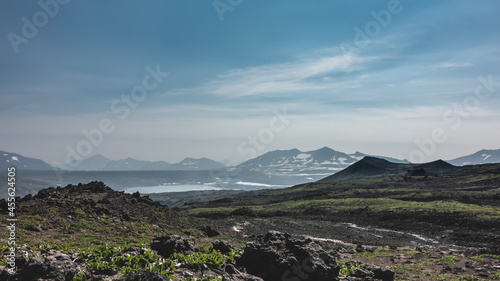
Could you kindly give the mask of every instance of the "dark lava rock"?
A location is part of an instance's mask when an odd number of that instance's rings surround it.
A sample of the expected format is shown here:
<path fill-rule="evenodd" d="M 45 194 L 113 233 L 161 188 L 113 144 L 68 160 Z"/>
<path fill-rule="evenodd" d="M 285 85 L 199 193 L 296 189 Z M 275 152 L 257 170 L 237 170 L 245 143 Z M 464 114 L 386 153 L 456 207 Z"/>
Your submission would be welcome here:
<path fill-rule="evenodd" d="M 33 198 L 42 199 L 43 199 L 51 197 L 57 197 L 58 194 L 55 188 L 53 187 L 48 187 L 50 188 L 40 190 Z"/>
<path fill-rule="evenodd" d="M 244 216 L 253 217 L 257 217 L 257 213 L 249 208 L 245 207 L 241 207 L 243 208 L 239 208 L 231 212 L 230 215 L 235 216 Z"/>
<path fill-rule="evenodd" d="M 18 280 L 65 280 L 69 281 L 73 279 L 74 275 L 78 272 L 78 267 L 76 263 L 71 260 L 70 256 L 60 253 L 56 253 L 56 254 L 42 258 L 30 258 L 26 265 L 18 271 L 17 276 Z"/>
<path fill-rule="evenodd" d="M 134 271 L 130 272 L 125 280 L 128 281 L 167 281 L 171 280 L 166 277 L 166 276 L 159 273 L 155 273 L 142 271 Z"/>
<path fill-rule="evenodd" d="M 220 235 L 220 232 L 216 230 L 216 229 L 211 226 L 207 225 L 203 225 L 205 226 L 200 227 L 200 230 L 208 237 L 212 237 Z"/>
<path fill-rule="evenodd" d="M 249 274 L 243 273 L 237 270 L 233 265 L 229 264 L 225 268 L 223 276 L 222 281 L 263 281 L 263 279 Z"/>
<path fill-rule="evenodd" d="M 350 275 L 351 276 L 359 278 L 362 280 L 373 280 L 374 278 L 374 273 L 364 269 L 356 268 L 357 269 L 353 269 Z"/>
<path fill-rule="evenodd" d="M 364 264 L 364 269 L 368 271 L 373 272 L 374 278 L 379 280 L 386 281 L 393 281 L 395 273 L 391 269 L 387 268 L 383 268 L 379 266 L 370 264 Z"/>
<path fill-rule="evenodd" d="M 307 238 L 294 238 L 288 234 L 274 231 L 271 231 L 264 236 L 259 235 L 255 241 L 247 243 L 243 254 L 237 261 L 238 265 L 246 268 L 247 272 L 260 277 L 265 281 L 288 280 L 306 280 L 325 281 L 338 280 L 339 268 L 333 256 L 323 249 L 321 245 Z"/>
<path fill-rule="evenodd" d="M 212 248 L 219 251 L 223 254 L 226 254 L 234 250 L 234 246 L 233 248 L 227 241 L 221 240 L 217 240 L 212 243 Z"/>
<path fill-rule="evenodd" d="M 196 246 L 195 247 L 195 242 L 194 238 L 183 238 L 179 236 L 175 235 L 164 235 L 155 237 L 151 245 L 151 249 L 158 251 L 158 254 L 166 258 L 170 257 L 174 253 L 192 254 L 198 250 Z"/>

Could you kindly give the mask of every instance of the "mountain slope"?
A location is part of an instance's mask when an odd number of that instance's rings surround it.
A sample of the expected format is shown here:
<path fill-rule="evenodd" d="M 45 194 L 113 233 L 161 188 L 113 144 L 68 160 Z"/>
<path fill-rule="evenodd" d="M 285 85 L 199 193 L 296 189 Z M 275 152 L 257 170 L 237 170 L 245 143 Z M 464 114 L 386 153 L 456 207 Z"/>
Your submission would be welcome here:
<path fill-rule="evenodd" d="M 100 154 L 98 154 L 86 159 L 79 161 L 73 161 L 65 165 L 69 168 L 76 170 L 93 171 L 97 171 L 101 170 L 112 161 Z"/>
<path fill-rule="evenodd" d="M 402 160 L 390 157 L 376 155 L 372 155 L 366 154 L 359 152 L 354 153 L 356 154 L 351 154 L 350 156 L 355 158 L 358 160 L 360 160 L 367 156 L 373 157 L 386 160 L 390 162 L 395 163 L 411 164 L 412 163 L 407 160 Z"/>
<path fill-rule="evenodd" d="M 53 170 L 53 167 L 45 162 L 39 159 L 27 157 L 15 153 L 0 151 L 0 169 L 6 171 L 8 167 L 14 166 L 20 170 Z"/>
<path fill-rule="evenodd" d="M 440 160 L 428 163 L 420 164 L 415 164 L 393 163 L 386 160 L 368 156 L 341 171 L 318 181 L 319 182 L 331 182 L 349 180 L 354 180 L 378 178 L 382 177 L 393 176 L 418 175 L 432 175 L 444 171 L 456 168 L 456 167 L 444 161 Z"/>
<path fill-rule="evenodd" d="M 486 164 L 491 163 L 500 163 L 500 149 L 496 150 L 488 150 L 484 149 L 470 155 L 464 156 L 448 161 L 450 163 L 454 165 L 460 166 L 467 165 Z"/>
<path fill-rule="evenodd" d="M 185 159 L 178 163 L 174 164 L 169 167 L 169 170 L 177 170 L 181 171 L 190 170 L 212 170 L 225 168 L 225 165 L 216 161 L 206 158 L 194 159 L 196 158 L 185 158 Z"/>
<path fill-rule="evenodd" d="M 151 163 L 151 162 L 147 161 L 137 160 L 129 157 L 129 158 L 124 159 L 120 160 L 113 160 L 109 162 L 106 166 L 104 166 L 102 170 L 109 171 L 125 171 L 138 170 L 142 170 L 143 167 Z"/>
<path fill-rule="evenodd" d="M 318 150 L 303 152 L 297 149 L 272 151 L 253 159 L 251 159 L 239 165 L 238 168 L 247 170 L 264 172 L 270 174 L 285 174 L 300 173 L 313 174 L 330 173 L 333 171 L 337 171 L 355 162 L 357 160 L 342 152 L 336 151 L 327 147 L 324 147 Z"/>
<path fill-rule="evenodd" d="M 101 155 L 96 155 L 80 161 L 74 161 L 67 164 L 62 168 L 71 169 L 77 171 L 160 171 L 164 170 L 175 171 L 193 171 L 222 169 L 226 166 L 216 161 L 206 158 L 195 159 L 193 158 L 186 158 L 181 162 L 174 164 L 168 163 L 164 161 L 146 161 L 129 158 L 118 160 L 111 160 Z"/>

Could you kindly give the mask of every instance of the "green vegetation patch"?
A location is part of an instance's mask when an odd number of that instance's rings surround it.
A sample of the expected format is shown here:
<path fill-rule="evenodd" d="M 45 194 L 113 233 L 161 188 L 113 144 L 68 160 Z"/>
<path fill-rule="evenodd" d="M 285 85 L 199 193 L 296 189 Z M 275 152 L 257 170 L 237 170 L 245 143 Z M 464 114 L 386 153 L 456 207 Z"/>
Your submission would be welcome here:
<path fill-rule="evenodd" d="M 226 260 L 234 260 L 234 256 L 240 252 L 236 250 L 232 251 L 227 255 L 224 255 L 220 252 L 211 248 L 206 248 L 204 252 L 197 252 L 193 254 L 189 255 L 179 254 L 180 253 L 175 253 L 169 258 L 176 259 L 181 262 L 184 262 L 187 266 L 195 268 L 200 269 L 205 265 L 211 268 L 221 269 L 224 265 Z"/>
<path fill-rule="evenodd" d="M 163 258 L 155 254 L 150 249 L 142 249 L 140 254 L 138 255 L 127 254 L 124 248 L 106 245 L 93 248 L 82 249 L 79 254 L 79 258 L 85 260 L 87 269 L 96 272 L 115 271 L 127 274 L 128 273 L 135 270 L 141 270 L 156 273 L 161 273 L 171 280 L 173 277 L 173 273 L 175 270 L 175 264 L 172 260 Z"/>

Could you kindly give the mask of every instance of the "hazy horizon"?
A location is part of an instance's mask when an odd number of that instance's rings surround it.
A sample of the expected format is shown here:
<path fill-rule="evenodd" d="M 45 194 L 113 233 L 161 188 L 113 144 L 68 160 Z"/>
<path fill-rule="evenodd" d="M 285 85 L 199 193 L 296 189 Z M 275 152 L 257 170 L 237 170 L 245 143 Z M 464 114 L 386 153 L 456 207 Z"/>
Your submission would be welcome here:
<path fill-rule="evenodd" d="M 74 152 L 83 159 L 99 153 L 112 160 L 130 157 L 140 160 L 178 162 L 187 157 L 241 162 L 270 151 L 296 148 L 302 151 L 313 151 L 325 146 L 349 154 L 357 152 L 423 162 L 440 159 L 449 160 L 485 149 L 498 149 L 500 141 L 500 74 L 498 68 L 500 59 L 499 2 L 491 0 L 478 3 L 463 0 L 432 2 L 382 0 L 366 2 L 356 1 L 238 1 L 108 1 L 104 3 L 96 1 L 43 0 L 39 1 L 10 1 L 0 4 L 0 98 L 0 149 L 53 163 L 64 163 Z"/>
<path fill-rule="evenodd" d="M 146 159 L 136 158 L 128 156 L 120 158 L 112 158 L 100 153 L 96 153 L 96 154 L 83 158 L 84 159 L 92 158 L 94 156 L 100 155 L 112 161 L 123 160 L 128 158 L 132 158 L 136 160 L 145 161 L 152 161 L 150 162 L 163 161 L 172 164 L 178 163 L 188 158 L 198 159 L 203 158 L 207 158 L 219 162 L 232 162 L 238 164 L 242 163 L 247 160 L 253 159 L 253 157 L 246 159 L 242 161 L 238 161 L 233 159 L 217 159 L 204 156 L 196 157 L 187 156 L 173 160 L 174 161 L 167 161 L 163 159 Z M 389 157 L 401 160 L 409 160 L 402 158 L 394 157 L 390 155 L 385 155 L 374 153 L 369 153 L 361 151 L 345 152 L 347 151 L 340 151 L 330 147 L 328 147 L 334 150 L 350 155 L 354 155 L 358 152 L 371 156 Z M 68 163 L 64 163 L 55 161 L 50 162 L 45 159 L 39 158 L 29 155 L 25 154 L 15 151 L 7 151 L 0 149 L 0 151 L 4 151 L 10 153 L 14 153 L 19 154 L 25 157 L 33 158 L 42 160 L 47 163 L 53 165 L 64 165 Z M 442 160 L 446 161 L 455 159 L 460 157 L 469 155 L 479 151 L 473 151 L 457 155 L 451 158 L 443 159 L 444 158 L 430 159 L 425 162 L 431 162 L 437 160 Z M 300 150 L 302 152 L 309 152 L 321 149 L 321 148 L 314 149 L 310 150 L 305 150 L 298 148 L 288 148 L 286 149 L 276 149 L 284 151 L 296 149 Z M 484 148 L 483 150 L 500 150 L 500 148 Z M 261 156 L 267 153 L 273 151 L 265 151 L 255 157 Z"/>

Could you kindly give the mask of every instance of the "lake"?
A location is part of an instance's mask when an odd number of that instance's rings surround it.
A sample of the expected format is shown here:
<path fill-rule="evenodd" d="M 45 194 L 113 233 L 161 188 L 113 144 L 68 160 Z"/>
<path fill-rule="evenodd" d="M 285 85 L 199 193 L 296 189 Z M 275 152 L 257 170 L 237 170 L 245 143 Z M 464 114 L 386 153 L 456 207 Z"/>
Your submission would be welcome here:
<path fill-rule="evenodd" d="M 159 186 L 137 187 L 132 187 L 122 189 L 127 193 L 133 193 L 138 191 L 142 194 L 152 193 L 175 192 L 195 191 L 218 190 L 223 190 L 225 189 L 214 186 L 206 185 L 157 185 Z"/>

